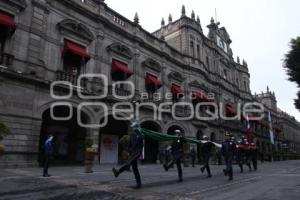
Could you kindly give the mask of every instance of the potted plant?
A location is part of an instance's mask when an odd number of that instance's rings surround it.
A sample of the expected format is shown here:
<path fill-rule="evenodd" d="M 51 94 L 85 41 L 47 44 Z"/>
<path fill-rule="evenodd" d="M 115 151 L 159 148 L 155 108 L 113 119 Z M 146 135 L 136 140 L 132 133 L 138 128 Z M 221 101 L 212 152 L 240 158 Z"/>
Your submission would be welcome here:
<path fill-rule="evenodd" d="M 87 173 L 91 173 L 93 172 L 92 167 L 93 167 L 93 163 L 95 156 L 96 154 L 97 156 L 98 150 L 97 145 L 93 145 L 93 140 L 90 138 L 86 138 L 85 141 L 85 172 Z"/>
<path fill-rule="evenodd" d="M 3 140 L 4 137 L 10 133 L 9 129 L 4 124 L 0 122 L 0 141 Z M 5 146 L 0 144 L 0 158 L 4 153 Z"/>

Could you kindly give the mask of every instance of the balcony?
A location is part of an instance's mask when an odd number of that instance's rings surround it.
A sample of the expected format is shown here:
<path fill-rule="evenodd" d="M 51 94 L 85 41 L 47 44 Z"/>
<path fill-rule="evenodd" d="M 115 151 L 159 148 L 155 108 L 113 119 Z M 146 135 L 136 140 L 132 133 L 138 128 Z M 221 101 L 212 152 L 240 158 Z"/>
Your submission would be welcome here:
<path fill-rule="evenodd" d="M 123 88 L 117 88 L 119 87 L 112 88 L 112 86 L 108 86 L 108 95 L 111 96 L 113 95 L 113 89 L 115 93 L 115 94 L 122 97 L 130 96 L 131 95 L 130 91 Z"/>
<path fill-rule="evenodd" d="M 12 65 L 14 59 L 14 56 L 10 54 L 6 53 L 1 53 L 0 56 L 0 65 L 3 65 L 7 67 L 13 66 Z"/>
<path fill-rule="evenodd" d="M 66 81 L 70 83 L 72 84 L 70 85 L 77 86 L 78 75 L 74 75 L 66 72 L 64 71 L 57 71 L 56 76 L 56 80 L 59 81 Z M 87 87 L 88 80 L 86 79 L 81 79 L 80 87 L 83 87 L 81 88 L 86 89 Z"/>

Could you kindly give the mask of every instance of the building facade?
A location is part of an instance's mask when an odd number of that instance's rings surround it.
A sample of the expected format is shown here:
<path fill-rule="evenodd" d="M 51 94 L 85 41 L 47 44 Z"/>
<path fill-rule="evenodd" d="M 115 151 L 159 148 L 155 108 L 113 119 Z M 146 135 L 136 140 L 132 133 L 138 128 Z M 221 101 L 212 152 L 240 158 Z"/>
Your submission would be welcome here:
<path fill-rule="evenodd" d="M 204 134 L 209 136 L 212 141 L 221 142 L 225 131 L 231 132 L 237 137 L 246 132 L 246 120 L 223 120 L 219 118 L 214 120 L 200 120 L 195 117 L 190 118 L 193 107 L 187 105 L 174 107 L 175 116 L 187 118 L 183 120 L 175 119 L 167 104 L 160 120 L 153 118 L 157 106 L 166 103 L 190 102 L 194 107 L 200 102 L 222 103 L 217 107 L 203 106 L 198 115 L 207 116 L 206 110 L 214 111 L 219 110 L 227 116 L 239 115 L 239 107 L 248 102 L 263 102 L 266 114 L 270 110 L 277 125 L 273 128 L 278 132 L 274 146 L 270 144 L 267 134 L 268 130 L 267 119 L 259 121 L 251 121 L 255 131 L 256 141 L 261 150 L 272 157 L 275 152 L 286 145 L 294 152 L 299 154 L 299 123 L 270 105 L 262 96 L 252 95 L 250 89 L 250 76 L 246 61 L 234 60 L 231 46 L 231 40 L 225 28 L 212 19 L 208 26 L 209 34 L 204 36 L 199 18 L 193 13 L 188 17 L 183 6 L 180 19 L 173 21 L 170 15 L 167 23 L 162 20 L 160 29 L 151 34 L 140 26 L 137 13 L 132 22 L 113 10 L 102 0 L 9 0 L 0 2 L 1 53 L 0 84 L 0 121 L 6 124 L 12 132 L 2 143 L 6 146 L 5 154 L 1 159 L 0 166 L 28 166 L 37 165 L 40 160 L 44 141 L 48 134 L 56 135 L 55 150 L 58 164 L 75 164 L 84 162 L 85 141 L 87 137 L 91 138 L 94 144 L 99 146 L 99 163 L 115 163 L 121 160 L 122 147 L 119 143 L 120 138 L 128 133 L 128 126 L 132 120 L 117 119 L 129 117 L 128 107 L 124 103 L 133 103 L 134 109 L 139 111 L 139 121 L 144 128 L 172 135 L 175 129 L 180 129 L 188 136 L 200 139 Z M 153 163 L 160 160 L 165 143 L 145 137 L 145 162 Z M 78 118 L 84 124 L 101 124 L 107 120 L 106 127 L 83 127 L 78 124 Z M 117 102 L 124 104 L 119 106 L 118 118 L 113 117 L 113 109 Z M 87 74 L 102 74 L 107 78 L 107 85 L 102 76 L 93 77 L 85 76 Z M 134 86 L 133 91 L 124 81 L 132 82 Z M 64 120 L 54 119 L 51 114 L 57 117 Z M 105 104 L 107 111 L 100 106 Z M 107 92 L 103 98 L 98 97 Z M 132 94 L 130 99 L 124 98 Z"/>

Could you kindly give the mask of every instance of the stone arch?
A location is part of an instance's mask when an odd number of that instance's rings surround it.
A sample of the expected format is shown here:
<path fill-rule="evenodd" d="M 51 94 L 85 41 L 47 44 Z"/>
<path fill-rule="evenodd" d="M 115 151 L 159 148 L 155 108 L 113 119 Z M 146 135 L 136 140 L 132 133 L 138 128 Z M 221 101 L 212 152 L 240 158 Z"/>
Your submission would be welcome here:
<path fill-rule="evenodd" d="M 173 126 L 175 126 L 180 127 L 183 131 L 185 136 L 188 132 L 186 131 L 188 130 L 185 125 L 180 122 L 176 121 L 178 122 L 174 122 L 168 123 L 165 127 L 165 128 L 164 132 L 167 133 L 169 128 Z"/>
<path fill-rule="evenodd" d="M 58 102 L 57 100 L 51 100 L 53 101 L 49 101 L 38 106 L 36 111 L 35 114 L 37 118 L 41 118 L 43 113 L 48 109 L 50 108 L 53 103 Z M 82 110 L 88 117 L 88 123 L 97 123 L 95 112 L 90 108 L 86 107 L 83 107 Z M 72 107 L 77 108 L 80 103 L 79 101 L 72 100 L 68 99 L 70 100 L 63 100 L 63 102 L 71 103 Z"/>
<path fill-rule="evenodd" d="M 145 138 L 144 149 L 144 162 L 147 163 L 155 163 L 159 160 L 160 160 L 161 155 L 160 150 L 161 145 L 162 147 L 162 141 L 159 141 L 149 137 L 146 134 Z M 142 128 L 143 128 L 157 132 L 162 132 L 162 128 L 160 124 L 156 121 L 152 120 L 144 120 L 140 123 Z"/>
<path fill-rule="evenodd" d="M 51 109 L 49 105 L 43 107 L 47 109 L 41 109 L 42 115 L 41 113 L 42 122 L 40 130 L 38 150 L 39 153 L 38 160 L 41 165 L 43 162 L 44 143 L 50 134 L 54 136 L 54 157 L 53 162 L 60 165 L 63 164 L 84 164 L 85 140 L 88 133 L 88 129 L 81 127 L 78 121 L 78 117 L 77 112 L 81 112 L 81 117 L 80 121 L 85 124 L 88 123 L 89 117 L 83 110 L 77 110 L 76 106 L 72 105 L 71 109 L 68 107 L 61 105 L 56 106 L 53 110 L 56 117 L 67 117 L 72 110 L 73 114 L 70 118 L 59 120 L 52 117 L 50 113 Z"/>

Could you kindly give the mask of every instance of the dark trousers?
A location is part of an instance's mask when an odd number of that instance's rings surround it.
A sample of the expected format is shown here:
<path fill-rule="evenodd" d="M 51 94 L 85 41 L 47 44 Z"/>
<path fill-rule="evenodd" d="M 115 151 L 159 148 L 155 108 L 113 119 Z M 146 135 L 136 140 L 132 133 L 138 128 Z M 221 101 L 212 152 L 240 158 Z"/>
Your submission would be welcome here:
<path fill-rule="evenodd" d="M 257 170 L 257 156 L 253 156 L 251 160 L 253 165 L 254 170 Z"/>
<path fill-rule="evenodd" d="M 49 154 L 45 154 L 44 157 L 43 171 L 43 175 L 48 175 L 48 170 L 49 166 L 50 156 Z"/>
<path fill-rule="evenodd" d="M 140 174 L 138 168 L 138 158 L 140 157 L 140 153 L 136 153 L 136 154 L 131 155 L 127 161 L 122 165 L 118 171 L 119 175 L 120 174 L 125 171 L 130 167 L 131 164 L 132 168 L 136 181 L 138 185 L 141 185 L 141 179 Z"/>
<path fill-rule="evenodd" d="M 171 162 L 166 165 L 166 169 L 167 169 L 171 168 L 175 163 L 177 167 L 179 180 L 182 180 L 182 171 L 181 162 L 181 158 L 175 158 L 177 159 L 173 159 Z"/>
<path fill-rule="evenodd" d="M 195 165 L 195 158 L 196 160 L 195 156 L 192 156 L 191 160 L 192 158 L 192 167 L 196 166 Z"/>
<path fill-rule="evenodd" d="M 209 156 L 205 156 L 203 159 L 204 161 L 204 165 L 202 167 L 203 171 L 205 168 L 206 170 L 208 174 L 208 175 L 212 175 L 211 174 L 209 163 L 210 157 Z"/>
<path fill-rule="evenodd" d="M 225 171 L 229 176 L 230 177 L 232 178 L 233 176 L 233 170 L 232 165 L 233 157 L 231 156 L 226 156 L 225 159 L 226 167 Z"/>
<path fill-rule="evenodd" d="M 238 165 L 240 168 L 241 174 L 243 171 L 244 157 L 243 156 L 239 154 L 238 156 L 237 154 L 237 161 Z"/>

